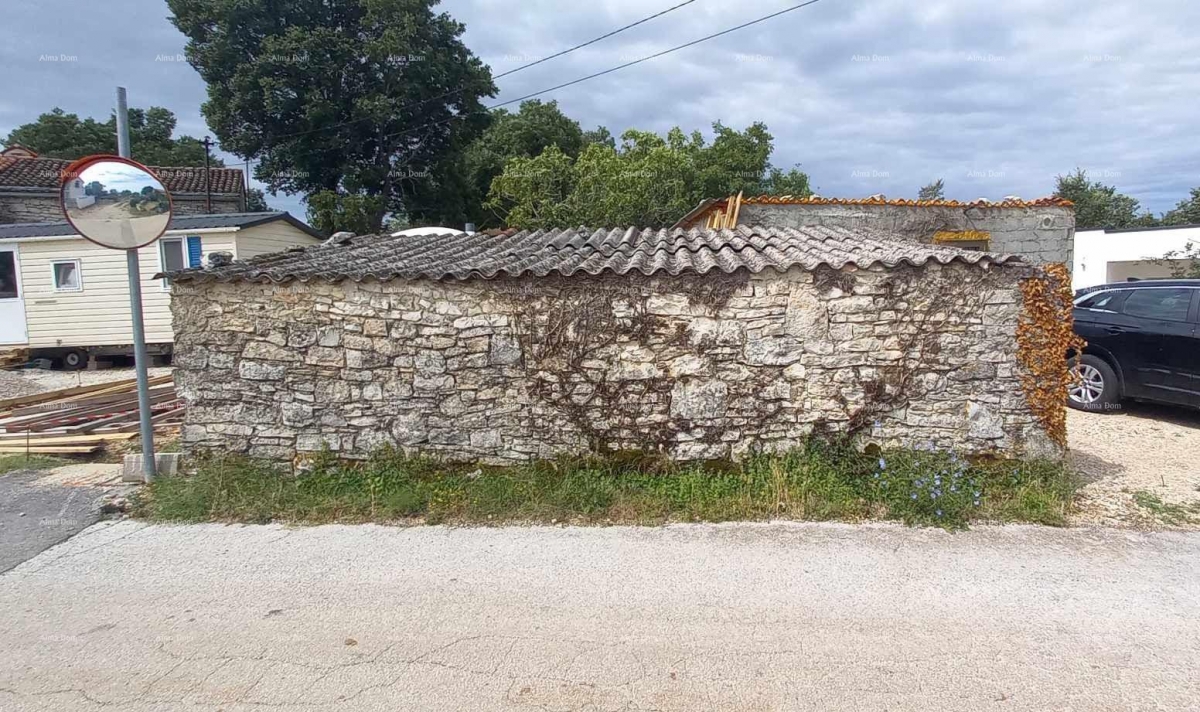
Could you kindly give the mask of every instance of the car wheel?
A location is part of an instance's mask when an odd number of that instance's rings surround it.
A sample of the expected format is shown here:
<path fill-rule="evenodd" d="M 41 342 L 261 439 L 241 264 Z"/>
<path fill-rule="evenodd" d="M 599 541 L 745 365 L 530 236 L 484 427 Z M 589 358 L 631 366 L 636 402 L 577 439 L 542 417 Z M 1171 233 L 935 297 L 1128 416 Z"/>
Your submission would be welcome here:
<path fill-rule="evenodd" d="M 1094 355 L 1084 354 L 1078 359 L 1072 358 L 1070 363 L 1073 379 L 1068 391 L 1068 405 L 1073 408 L 1091 412 L 1109 412 L 1118 410 L 1120 401 L 1119 384 L 1115 373 L 1109 364 Z"/>
<path fill-rule="evenodd" d="M 62 366 L 64 370 L 79 370 L 86 367 L 88 358 L 86 351 L 76 349 L 68 351 L 63 354 L 61 358 Z"/>

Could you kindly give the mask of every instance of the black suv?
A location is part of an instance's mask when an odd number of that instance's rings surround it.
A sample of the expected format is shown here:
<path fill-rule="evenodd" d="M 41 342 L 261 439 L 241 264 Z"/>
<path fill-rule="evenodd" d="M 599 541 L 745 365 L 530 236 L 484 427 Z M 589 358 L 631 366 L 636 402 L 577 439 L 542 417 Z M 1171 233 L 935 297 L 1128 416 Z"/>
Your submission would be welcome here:
<path fill-rule="evenodd" d="M 1070 387 L 1068 405 L 1078 409 L 1092 411 L 1116 410 L 1123 397 L 1200 408 L 1200 279 L 1183 279 L 1115 283 L 1087 289 L 1076 297 L 1074 309 L 1074 331 L 1088 342 L 1081 356 L 1071 358 L 1077 381 Z"/>

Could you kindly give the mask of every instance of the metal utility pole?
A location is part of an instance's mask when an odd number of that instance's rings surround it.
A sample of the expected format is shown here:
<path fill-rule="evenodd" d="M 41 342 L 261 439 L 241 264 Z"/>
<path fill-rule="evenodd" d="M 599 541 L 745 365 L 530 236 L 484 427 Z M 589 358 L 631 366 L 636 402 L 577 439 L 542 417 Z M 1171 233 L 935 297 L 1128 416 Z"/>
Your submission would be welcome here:
<path fill-rule="evenodd" d="M 212 213 L 211 196 L 211 182 L 210 159 L 210 152 L 212 144 L 211 138 L 206 136 L 202 143 L 205 149 L 205 181 L 206 213 Z"/>
<path fill-rule="evenodd" d="M 145 337 L 140 279 L 140 265 L 137 247 L 126 250 L 137 385 L 141 437 L 143 453 L 143 477 L 147 483 L 156 477 L 156 470 L 147 369 L 148 358 Z M 126 89 L 118 86 L 116 120 L 119 157 L 132 158 L 130 145 Z"/>

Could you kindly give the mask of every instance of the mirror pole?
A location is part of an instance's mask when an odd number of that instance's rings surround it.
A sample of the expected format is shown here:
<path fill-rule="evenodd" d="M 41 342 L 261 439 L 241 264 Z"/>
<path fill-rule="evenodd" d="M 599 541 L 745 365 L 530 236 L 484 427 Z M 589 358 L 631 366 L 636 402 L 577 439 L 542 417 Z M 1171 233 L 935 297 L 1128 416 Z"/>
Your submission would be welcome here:
<path fill-rule="evenodd" d="M 143 452 L 143 480 L 148 483 L 156 477 L 156 468 L 148 382 L 148 357 L 145 339 L 138 250 L 134 248 L 126 251 L 129 288 L 139 411 L 140 432 Z M 125 87 L 118 87 L 116 119 L 117 126 L 118 154 L 124 158 L 131 158 L 126 91 Z M 126 220 L 125 229 L 132 231 Z M 135 244 L 132 238 L 129 244 Z"/>

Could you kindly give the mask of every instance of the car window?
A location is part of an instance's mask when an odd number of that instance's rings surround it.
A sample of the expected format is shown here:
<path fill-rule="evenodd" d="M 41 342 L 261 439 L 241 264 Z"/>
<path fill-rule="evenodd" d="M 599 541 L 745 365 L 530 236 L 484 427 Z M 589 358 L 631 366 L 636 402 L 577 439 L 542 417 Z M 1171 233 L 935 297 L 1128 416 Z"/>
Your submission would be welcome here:
<path fill-rule="evenodd" d="M 1186 288 L 1134 289 L 1124 304 L 1124 314 L 1131 316 L 1171 321 L 1186 322 L 1193 290 Z"/>
<path fill-rule="evenodd" d="M 1126 289 L 1125 291 L 1113 291 L 1099 292 L 1080 301 L 1076 306 L 1083 308 L 1104 311 L 1116 312 L 1120 310 L 1121 304 L 1128 293 Z"/>

